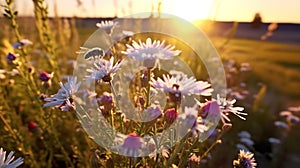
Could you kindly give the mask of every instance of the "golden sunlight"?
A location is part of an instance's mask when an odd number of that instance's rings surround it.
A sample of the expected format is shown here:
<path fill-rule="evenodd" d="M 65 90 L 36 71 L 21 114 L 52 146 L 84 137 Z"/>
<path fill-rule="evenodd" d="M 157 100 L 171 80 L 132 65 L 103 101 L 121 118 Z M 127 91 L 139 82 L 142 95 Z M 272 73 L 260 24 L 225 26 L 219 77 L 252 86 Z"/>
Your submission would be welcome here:
<path fill-rule="evenodd" d="M 187 20 L 190 21 L 196 20 L 199 19 L 207 19 L 209 16 L 210 11 L 212 3 L 212 0 L 165 0 L 164 3 L 164 9 L 163 7 L 164 12 L 170 12 L 170 14 L 172 14 Z"/>

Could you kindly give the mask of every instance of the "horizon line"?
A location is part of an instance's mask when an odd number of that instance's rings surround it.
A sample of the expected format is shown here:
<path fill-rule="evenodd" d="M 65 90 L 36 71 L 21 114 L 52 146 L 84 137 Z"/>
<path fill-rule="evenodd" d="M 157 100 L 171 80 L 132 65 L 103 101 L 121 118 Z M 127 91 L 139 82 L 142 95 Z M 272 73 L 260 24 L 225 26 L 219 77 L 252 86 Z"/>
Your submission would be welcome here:
<path fill-rule="evenodd" d="M 139 18 L 135 17 L 130 18 L 126 17 L 118 17 L 114 16 L 106 17 L 105 16 L 99 17 L 93 17 L 87 16 L 89 17 L 79 16 L 59 16 L 59 18 L 72 18 L 89 19 L 111 19 L 109 20 L 118 19 L 116 18 L 121 19 L 148 19 L 151 17 L 143 17 Z M 227 20 L 221 20 L 203 19 L 195 19 L 197 20 L 189 21 L 190 22 L 208 21 L 213 22 L 224 22 L 222 23 L 231 22 L 247 23 L 251 23 L 251 21 L 245 21 Z M 274 23 L 283 24 L 300 24 L 300 22 L 297 22 L 281 21 L 276 22 L 272 21 L 265 21 L 267 22 L 262 21 L 262 24 Z M 36 16 L 28 15 L 21 15 L 23 16 L 18 16 L 18 18 L 33 18 Z M 48 16 L 49 19 L 55 18 L 55 16 Z M 0 18 L 4 18 L 4 16 L 0 16 Z M 159 18 L 157 17 L 152 17 L 155 18 Z M 166 17 L 165 19 L 167 19 Z"/>

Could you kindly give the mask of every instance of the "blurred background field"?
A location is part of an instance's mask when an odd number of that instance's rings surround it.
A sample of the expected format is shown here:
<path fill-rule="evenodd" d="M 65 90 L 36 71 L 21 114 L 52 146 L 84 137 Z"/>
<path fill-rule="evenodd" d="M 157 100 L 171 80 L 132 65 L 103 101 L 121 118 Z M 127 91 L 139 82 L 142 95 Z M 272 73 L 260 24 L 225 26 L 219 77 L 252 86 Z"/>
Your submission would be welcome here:
<path fill-rule="evenodd" d="M 224 64 L 226 75 L 230 76 L 227 82 L 228 88 L 232 91 L 230 96 L 238 100 L 237 104 L 245 107 L 248 114 L 246 122 L 233 118 L 233 127 L 224 137 L 222 144 L 218 145 L 213 149 L 207 162 L 201 163 L 206 167 L 232 167 L 232 160 L 237 156 L 237 144 L 243 144 L 254 153 L 259 167 L 297 167 L 300 163 L 300 149 L 298 143 L 300 138 L 298 121 L 294 124 L 280 116 L 280 112 L 292 107 L 300 107 L 300 24 L 278 23 L 278 28 L 272 31 L 272 34 L 265 39 L 261 37 L 268 32 L 268 26 L 272 23 L 261 23 L 260 28 L 252 28 L 251 23 L 241 22 L 202 21 L 193 22 L 198 27 L 205 32 L 218 51 Z M 25 158 L 24 167 L 33 167 L 34 158 L 40 167 L 58 167 L 62 165 L 67 165 L 71 162 L 80 165 L 77 167 L 89 167 L 94 150 L 99 147 L 88 138 L 74 114 L 50 110 L 46 116 L 50 116 L 58 120 L 51 124 L 55 129 L 47 130 L 37 118 L 44 117 L 40 112 L 40 108 L 43 102 L 38 100 L 38 93 L 33 101 L 24 90 L 24 84 L 20 77 L 7 73 L 5 78 L 0 79 L 1 92 L 0 111 L 4 111 L 1 116 L 7 119 L 8 123 L 0 122 L 0 146 L 13 150 L 17 150 L 17 155 Z M 45 71 L 49 73 L 53 71 L 46 61 L 49 57 L 47 46 L 52 45 L 57 57 L 60 79 L 55 80 L 51 90 L 46 90 L 48 95 L 56 93 L 58 88 L 57 83 L 73 73 L 74 63 L 78 55 L 76 53 L 91 35 L 97 30 L 96 23 L 102 20 L 111 20 L 115 18 L 87 18 L 69 17 L 61 18 L 57 16 L 49 18 L 49 29 L 42 29 L 34 17 L 17 17 L 18 28 L 22 37 L 34 42 L 27 49 L 31 64 L 35 70 L 34 78 L 39 83 L 39 73 Z M 14 67 L 8 64 L 5 58 L 7 54 L 13 50 L 11 44 L 17 41 L 14 31 L 6 18 L 1 17 L 0 22 L 2 26 L 0 30 L 0 68 L 13 72 Z M 32 120 L 43 128 L 49 143 L 44 143 L 37 133 L 30 131 L 29 124 Z M 250 145 L 239 141 L 237 134 L 242 131 L 249 131 L 254 144 Z M 275 121 L 285 121 L 289 126 L 288 130 L 283 130 L 275 126 Z M 44 31 L 49 31 L 51 38 L 51 44 L 47 44 L 42 38 Z M 190 65 L 197 75 L 201 69 L 197 69 L 197 63 L 190 61 Z M 105 153 L 103 161 L 111 162 L 111 154 Z M 280 139 L 280 144 L 270 142 L 270 138 Z M 38 85 L 40 95 L 44 92 L 43 87 Z M 52 143 L 59 141 L 66 148 L 62 149 L 60 144 Z M 189 60 L 188 55 L 184 55 L 184 60 Z M 66 155 L 70 157 L 70 161 L 65 160 Z M 58 136 L 51 136 L 55 131 Z M 15 131 L 17 136 L 10 135 Z M 29 158 L 33 159 L 29 162 L 25 159 Z M 243 71 L 242 67 L 250 69 Z M 46 150 L 51 147 L 54 150 Z M 44 151 L 50 152 L 45 154 Z"/>

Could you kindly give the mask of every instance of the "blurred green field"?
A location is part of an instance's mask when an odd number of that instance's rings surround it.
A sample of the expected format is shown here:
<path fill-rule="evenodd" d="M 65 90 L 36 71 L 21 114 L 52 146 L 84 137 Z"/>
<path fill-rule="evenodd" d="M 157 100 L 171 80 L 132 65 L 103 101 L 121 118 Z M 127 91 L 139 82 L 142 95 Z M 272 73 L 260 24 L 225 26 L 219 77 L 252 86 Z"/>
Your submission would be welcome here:
<path fill-rule="evenodd" d="M 263 41 L 243 39 L 233 39 L 221 50 L 219 50 L 221 57 L 226 60 L 231 59 L 235 60 L 238 63 L 248 62 L 250 64 L 253 73 L 249 80 L 259 78 L 262 82 L 266 83 L 269 87 L 273 88 L 281 94 L 289 97 L 300 96 L 300 44 L 291 44 L 279 43 Z M 212 42 L 214 43 L 217 48 L 222 45 L 225 39 L 216 38 L 212 38 Z"/>
<path fill-rule="evenodd" d="M 280 135 L 280 130 L 275 127 L 274 126 L 273 122 L 279 119 L 279 113 L 288 107 L 293 106 L 300 106 L 300 44 L 291 44 L 245 39 L 231 39 L 224 47 L 224 44 L 228 39 L 217 37 L 211 38 L 212 42 L 218 50 L 220 55 L 224 61 L 229 60 L 234 60 L 237 64 L 244 63 L 249 63 L 252 71 L 239 78 L 243 78 L 247 84 L 247 89 L 253 93 L 258 93 L 254 101 L 259 102 L 257 110 L 252 105 L 252 110 L 248 110 L 247 122 L 239 125 L 235 125 L 235 129 L 240 130 L 249 130 L 256 142 L 255 143 L 262 146 L 266 149 L 268 149 L 267 138 Z M 263 152 L 256 156 L 260 164 L 258 167 L 294 167 L 298 162 L 296 158 L 299 156 L 299 149 L 297 144 L 299 136 L 298 135 L 299 125 L 293 129 L 286 141 L 282 145 L 285 150 L 284 153 L 282 150 L 281 156 L 277 162 L 273 160 L 271 162 L 262 157 Z M 231 149 L 217 149 L 216 153 Z M 263 83 L 265 87 L 258 86 L 258 83 Z M 232 133 L 227 136 L 233 137 L 236 134 Z M 232 142 L 228 141 L 228 146 L 232 145 Z M 291 161 L 290 157 L 295 157 L 295 160 Z"/>

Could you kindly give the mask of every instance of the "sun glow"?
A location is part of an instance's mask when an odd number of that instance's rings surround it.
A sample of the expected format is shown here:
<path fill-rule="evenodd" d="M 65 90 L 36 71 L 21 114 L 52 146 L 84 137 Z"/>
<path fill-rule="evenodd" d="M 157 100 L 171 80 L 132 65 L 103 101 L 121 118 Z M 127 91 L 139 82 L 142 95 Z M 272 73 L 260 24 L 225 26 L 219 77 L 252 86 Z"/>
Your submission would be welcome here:
<path fill-rule="evenodd" d="M 207 19 L 209 16 L 210 11 L 212 3 L 212 0 L 167 0 L 163 1 L 163 12 L 169 13 L 190 21 L 196 20 L 199 19 Z"/>

